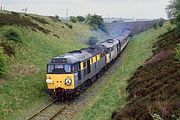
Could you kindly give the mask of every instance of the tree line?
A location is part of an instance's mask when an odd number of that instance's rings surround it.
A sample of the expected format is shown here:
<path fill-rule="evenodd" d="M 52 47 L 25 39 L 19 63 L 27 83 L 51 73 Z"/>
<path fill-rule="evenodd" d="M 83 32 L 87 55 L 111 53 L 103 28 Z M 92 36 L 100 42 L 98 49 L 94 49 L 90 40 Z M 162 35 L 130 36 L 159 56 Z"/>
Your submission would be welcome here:
<path fill-rule="evenodd" d="M 103 32 L 107 32 L 107 29 L 104 21 L 102 17 L 102 16 L 94 14 L 94 15 L 89 14 L 85 17 L 81 16 L 70 16 L 70 21 L 74 23 L 81 22 L 82 23 L 86 23 L 90 25 L 93 29 L 94 30 L 99 30 L 99 29 L 103 31 Z"/>
<path fill-rule="evenodd" d="M 176 29 L 179 35 L 180 35 L 180 0 L 171 0 L 169 5 L 167 6 L 166 10 L 169 18 L 171 22 L 171 23 L 176 24 Z"/>

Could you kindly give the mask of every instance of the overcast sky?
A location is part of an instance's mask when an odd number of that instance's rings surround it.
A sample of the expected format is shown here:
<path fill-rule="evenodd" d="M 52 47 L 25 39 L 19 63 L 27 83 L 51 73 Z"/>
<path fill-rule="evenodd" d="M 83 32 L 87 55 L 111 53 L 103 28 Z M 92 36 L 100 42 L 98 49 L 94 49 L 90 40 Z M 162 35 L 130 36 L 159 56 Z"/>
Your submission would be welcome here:
<path fill-rule="evenodd" d="M 160 17 L 165 18 L 167 17 L 165 9 L 169 2 L 168 1 L 170 0 L 0 0 L 0 4 L 1 6 L 5 6 L 6 9 L 15 11 L 19 11 L 22 9 L 27 7 L 29 13 L 32 13 L 44 15 L 58 15 L 64 17 L 66 16 L 66 9 L 70 10 L 69 11 L 69 15 L 72 16 L 81 15 L 85 16 L 89 13 L 94 14 L 103 15 L 103 17 L 107 17 L 109 13 L 110 18 L 111 17 L 136 18 L 145 18 L 149 19 L 160 18 Z"/>

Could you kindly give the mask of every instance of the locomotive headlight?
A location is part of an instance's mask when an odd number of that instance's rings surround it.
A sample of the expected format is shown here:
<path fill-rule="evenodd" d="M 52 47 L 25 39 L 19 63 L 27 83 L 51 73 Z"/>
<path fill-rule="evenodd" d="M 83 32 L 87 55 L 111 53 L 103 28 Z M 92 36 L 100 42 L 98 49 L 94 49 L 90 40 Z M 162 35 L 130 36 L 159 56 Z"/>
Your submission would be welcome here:
<path fill-rule="evenodd" d="M 65 85 L 66 85 L 70 86 L 72 83 L 72 82 L 71 78 L 66 78 L 65 81 Z"/>
<path fill-rule="evenodd" d="M 53 82 L 52 79 L 47 79 L 46 82 L 47 83 L 49 84 Z"/>

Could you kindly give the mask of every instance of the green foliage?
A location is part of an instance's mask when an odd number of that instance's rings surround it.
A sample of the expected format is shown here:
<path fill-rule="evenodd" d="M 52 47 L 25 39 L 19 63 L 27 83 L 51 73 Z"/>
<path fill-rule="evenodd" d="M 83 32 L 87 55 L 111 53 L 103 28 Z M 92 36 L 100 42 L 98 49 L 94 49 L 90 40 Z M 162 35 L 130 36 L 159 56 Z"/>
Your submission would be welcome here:
<path fill-rule="evenodd" d="M 107 32 L 107 29 L 103 19 L 102 16 L 96 15 L 91 15 L 89 14 L 86 18 L 86 23 L 87 23 L 93 27 L 95 31 L 96 30 L 101 29 L 102 31 Z"/>
<path fill-rule="evenodd" d="M 2 50 L 0 48 L 0 77 L 5 74 L 7 65 L 6 64 L 6 59 Z"/>
<path fill-rule="evenodd" d="M 11 40 L 17 42 L 22 42 L 21 35 L 22 34 L 21 31 L 20 32 L 17 28 L 13 27 L 9 27 L 5 28 L 3 32 L 3 36 L 8 40 Z"/>
<path fill-rule="evenodd" d="M 153 27 L 154 29 L 158 29 L 158 28 L 163 26 L 165 22 L 165 20 L 161 18 L 160 19 L 154 20 Z"/>
<path fill-rule="evenodd" d="M 77 17 L 73 16 L 70 16 L 70 20 L 71 22 L 76 23 L 78 21 Z"/>
<path fill-rule="evenodd" d="M 167 30 L 169 33 L 172 29 L 172 27 L 168 27 Z"/>
<path fill-rule="evenodd" d="M 59 20 L 59 16 L 57 15 L 55 15 L 55 17 L 58 21 Z"/>
<path fill-rule="evenodd" d="M 8 57 L 8 55 L 6 59 L 8 63 L 3 65 L 8 65 L 7 73 L 2 85 L 1 80 L 0 89 L 0 120 L 10 120 L 17 119 L 14 117 L 18 117 L 25 114 L 19 113 L 24 110 L 38 107 L 34 104 L 37 103 L 37 105 L 45 102 L 48 99 L 44 91 L 47 87 L 45 80 L 46 69 L 46 65 L 49 59 L 55 56 L 58 56 L 66 53 L 69 51 L 87 46 L 86 40 L 88 39 L 91 33 L 90 28 L 89 30 L 89 25 L 81 24 L 73 24 L 73 26 L 68 23 L 66 27 L 65 21 L 59 22 L 53 17 L 43 17 L 47 22 L 48 20 L 49 25 L 40 25 L 45 29 L 49 29 L 51 32 L 51 34 L 44 34 L 44 32 L 27 30 L 27 27 L 17 26 L 10 26 L 8 25 L 0 27 L 0 43 L 2 38 L 3 42 L 8 42 L 13 49 L 16 53 L 14 57 Z M 11 40 L 6 40 L 4 35 L 8 29 L 15 29 L 15 31 L 18 31 L 23 34 L 19 36 L 23 39 L 23 44 L 20 44 Z M 60 36 L 60 38 L 54 37 L 53 34 Z M 63 25 L 66 28 L 62 28 Z M 50 100 L 50 98 L 52 97 L 48 96 Z M 23 118 L 26 119 L 28 118 Z"/>
<path fill-rule="evenodd" d="M 177 31 L 180 36 L 180 11 L 179 13 L 180 9 L 180 0 L 171 0 L 169 5 L 168 5 L 166 9 L 168 14 L 168 16 L 169 18 L 174 20 L 174 21 L 177 26 Z"/>
<path fill-rule="evenodd" d="M 164 25 L 165 21 L 163 19 L 159 19 L 158 23 L 159 27 L 162 27 Z"/>
<path fill-rule="evenodd" d="M 91 46 L 95 45 L 98 41 L 98 38 L 96 37 L 91 36 L 90 38 L 89 36 L 88 44 Z"/>
<path fill-rule="evenodd" d="M 86 19 L 82 16 L 78 16 L 76 17 L 74 16 L 70 16 L 70 21 L 74 23 L 79 22 L 84 22 L 85 20 Z"/>
<path fill-rule="evenodd" d="M 153 30 L 153 29 L 146 31 L 138 35 L 134 36 L 121 56 L 121 61 L 120 59 L 121 64 L 117 65 L 116 63 L 115 67 L 115 71 L 110 68 L 110 72 L 113 74 L 108 75 L 104 75 L 103 79 L 103 83 L 99 84 L 98 85 L 97 94 L 86 101 L 90 101 L 91 102 L 86 102 L 86 106 L 79 112 L 76 118 L 78 120 L 106 120 L 111 119 L 112 112 L 118 109 L 119 110 L 126 104 L 127 96 L 128 96 L 126 91 L 127 81 L 134 73 L 139 66 L 143 65 L 146 60 L 152 55 L 153 45 L 157 40 L 157 38 L 167 32 L 167 27 L 169 26 L 163 26 L 157 30 Z M 93 89 L 95 88 L 96 84 L 95 86 L 94 84 Z M 91 90 L 89 91 L 90 93 L 88 94 L 91 94 Z"/>
<path fill-rule="evenodd" d="M 180 44 L 178 44 L 176 48 L 176 58 L 179 62 L 180 60 Z"/>
<path fill-rule="evenodd" d="M 158 28 L 158 24 L 157 21 L 154 21 L 153 26 L 154 29 L 157 29 Z"/>
<path fill-rule="evenodd" d="M 86 19 L 82 16 L 77 16 L 77 20 L 80 22 L 84 22 L 85 20 Z"/>

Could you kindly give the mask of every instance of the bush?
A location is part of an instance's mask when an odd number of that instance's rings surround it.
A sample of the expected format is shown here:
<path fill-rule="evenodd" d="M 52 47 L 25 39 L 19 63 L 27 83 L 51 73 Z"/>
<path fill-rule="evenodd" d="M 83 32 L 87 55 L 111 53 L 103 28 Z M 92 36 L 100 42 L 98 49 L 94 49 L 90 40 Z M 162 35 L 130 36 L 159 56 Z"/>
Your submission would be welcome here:
<path fill-rule="evenodd" d="M 172 27 L 168 27 L 167 30 L 168 32 L 172 31 Z"/>
<path fill-rule="evenodd" d="M 6 59 L 4 54 L 2 50 L 0 48 L 0 77 L 5 74 L 6 71 L 6 67 L 7 63 L 6 65 Z"/>
<path fill-rule="evenodd" d="M 159 19 L 158 23 L 159 27 L 162 27 L 164 25 L 165 21 L 166 20 L 160 19 Z"/>
<path fill-rule="evenodd" d="M 92 46 L 95 45 L 96 45 L 97 41 L 98 43 L 98 38 L 96 37 L 91 36 L 90 38 L 89 36 L 88 45 Z"/>
<path fill-rule="evenodd" d="M 89 14 L 86 18 L 86 23 L 87 23 L 93 27 L 94 29 L 95 30 L 100 29 L 105 32 L 107 32 L 107 28 L 102 17 L 103 16 L 95 15 L 91 15 Z"/>
<path fill-rule="evenodd" d="M 180 37 L 180 12 L 179 14 L 180 8 L 180 0 L 171 0 L 169 5 L 168 5 L 166 9 L 168 14 L 168 17 L 173 20 L 173 21 L 177 26 L 177 32 Z"/>
<path fill-rule="evenodd" d="M 76 23 L 78 21 L 77 17 L 73 16 L 70 16 L 70 20 L 71 22 Z"/>
<path fill-rule="evenodd" d="M 55 15 L 55 17 L 58 21 L 59 20 L 59 16 L 57 15 Z"/>
<path fill-rule="evenodd" d="M 154 21 L 153 26 L 154 29 L 158 29 L 157 21 Z"/>
<path fill-rule="evenodd" d="M 84 22 L 85 20 L 86 19 L 82 16 L 77 16 L 77 20 L 80 22 Z"/>
<path fill-rule="evenodd" d="M 10 27 L 6 28 L 5 29 L 3 33 L 4 36 L 7 40 L 11 40 L 17 42 L 22 42 L 21 36 L 21 32 L 17 29 L 13 27 L 8 28 Z"/>
<path fill-rule="evenodd" d="M 176 48 L 176 58 L 179 62 L 180 60 L 180 44 L 178 44 Z"/>

